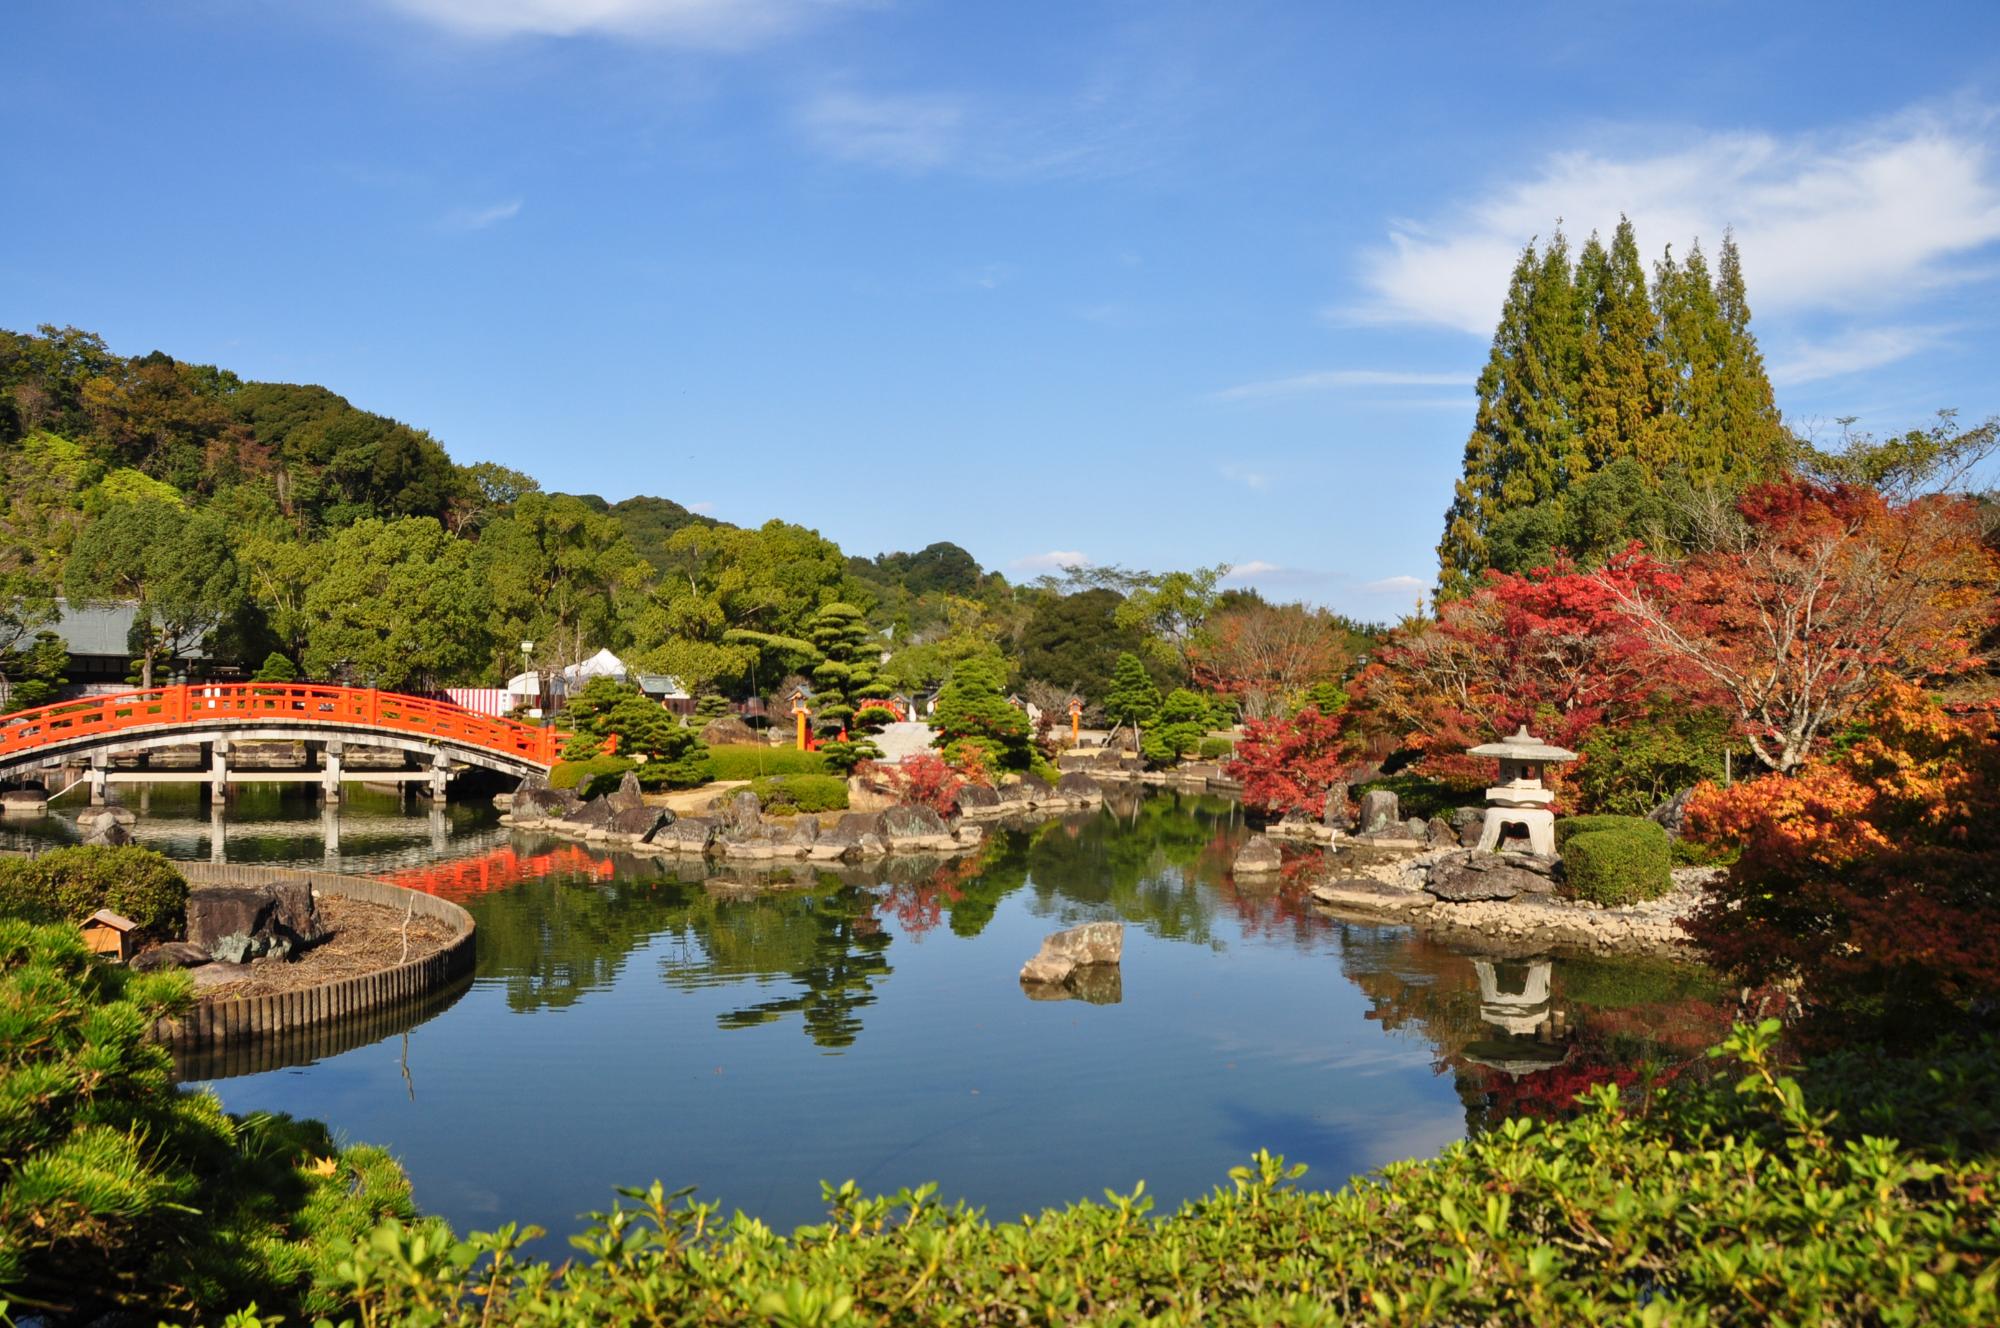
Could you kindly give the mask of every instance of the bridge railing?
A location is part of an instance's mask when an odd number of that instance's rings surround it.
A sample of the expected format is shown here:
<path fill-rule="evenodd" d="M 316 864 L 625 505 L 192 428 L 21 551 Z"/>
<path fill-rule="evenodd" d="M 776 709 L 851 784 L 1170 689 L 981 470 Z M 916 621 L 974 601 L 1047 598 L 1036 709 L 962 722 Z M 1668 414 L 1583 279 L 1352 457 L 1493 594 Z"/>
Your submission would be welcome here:
<path fill-rule="evenodd" d="M 291 722 L 393 732 L 443 740 L 546 766 L 554 764 L 563 735 L 553 730 L 469 711 L 449 702 L 370 689 L 309 684 L 245 683 L 241 684 L 189 684 L 128 691 L 58 703 L 0 717 L 0 759 L 102 735 L 190 726 Z"/>

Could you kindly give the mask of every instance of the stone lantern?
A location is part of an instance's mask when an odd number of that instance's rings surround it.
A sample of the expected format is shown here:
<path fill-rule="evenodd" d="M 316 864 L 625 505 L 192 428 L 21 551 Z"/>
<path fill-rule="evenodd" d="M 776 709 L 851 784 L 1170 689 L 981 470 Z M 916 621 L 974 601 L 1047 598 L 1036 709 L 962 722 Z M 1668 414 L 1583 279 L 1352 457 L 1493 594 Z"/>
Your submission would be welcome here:
<path fill-rule="evenodd" d="M 1546 743 L 1531 735 L 1524 723 L 1514 735 L 1470 749 L 1469 755 L 1498 757 L 1500 767 L 1499 784 L 1486 790 L 1488 806 L 1477 849 L 1489 852 L 1496 850 L 1507 827 L 1514 826 L 1526 831 L 1532 853 L 1554 857 L 1553 813 L 1548 808 L 1554 796 L 1541 779 L 1546 765 L 1576 761 L 1578 754 Z"/>

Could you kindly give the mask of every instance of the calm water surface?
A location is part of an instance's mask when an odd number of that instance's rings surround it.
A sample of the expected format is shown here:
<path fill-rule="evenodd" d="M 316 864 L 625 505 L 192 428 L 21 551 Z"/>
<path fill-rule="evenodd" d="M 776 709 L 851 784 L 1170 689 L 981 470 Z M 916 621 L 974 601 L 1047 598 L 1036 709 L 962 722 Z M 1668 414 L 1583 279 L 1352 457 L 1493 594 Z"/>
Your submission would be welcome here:
<path fill-rule="evenodd" d="M 614 856 L 505 831 L 485 807 L 432 812 L 391 795 L 361 793 L 331 823 L 303 790 L 250 787 L 217 822 L 195 789 L 152 788 L 139 839 L 181 858 L 275 862 L 389 876 L 458 899 L 479 921 L 478 977 L 454 1002 L 359 1034 L 363 1044 L 315 1062 L 208 1081 L 231 1111 L 270 1110 L 324 1118 L 345 1138 L 386 1145 L 410 1170 L 419 1204 L 465 1230 L 520 1219 L 566 1235 L 624 1184 L 691 1185 L 782 1228 L 822 1216 L 817 1181 L 852 1178 L 876 1191 L 924 1182 L 1004 1217 L 1145 1182 L 1164 1205 L 1205 1192 L 1259 1146 L 1307 1163 L 1323 1185 L 1396 1159 L 1432 1153 L 1492 1118 L 1561 1105 L 1588 1082 L 1637 1078 L 1649 1064 L 1691 1056 L 1722 1022 L 1712 986 L 1697 973 L 1648 963 L 1571 960 L 1494 962 L 1417 939 L 1405 928 L 1339 922 L 1313 912 L 1296 886 L 1235 887 L 1225 868 L 1246 830 L 1227 800 L 1166 795 L 1122 798 L 1101 812 L 996 833 L 977 857 L 830 873 L 799 870 L 784 891 L 752 893 L 752 873 Z M 1123 971 L 1093 1002 L 1029 1000 L 1015 975 L 1049 930 L 1097 919 L 1126 923 Z M 62 837 L 68 823 L 54 818 L 12 836 Z"/>

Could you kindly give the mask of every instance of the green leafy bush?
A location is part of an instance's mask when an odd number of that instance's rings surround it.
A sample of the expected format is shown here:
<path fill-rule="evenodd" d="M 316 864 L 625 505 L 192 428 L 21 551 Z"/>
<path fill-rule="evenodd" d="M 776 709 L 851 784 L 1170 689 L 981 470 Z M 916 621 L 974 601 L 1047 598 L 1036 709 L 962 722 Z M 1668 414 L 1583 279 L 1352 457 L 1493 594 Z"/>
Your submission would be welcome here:
<path fill-rule="evenodd" d="M 1386 790 L 1397 794 L 1401 813 L 1406 818 L 1414 817 L 1426 821 L 1435 816 L 1447 816 L 1466 801 L 1465 790 L 1448 782 L 1413 773 L 1406 772 L 1376 779 L 1356 786 L 1350 793 L 1358 801 L 1364 793 L 1374 790 Z"/>
<path fill-rule="evenodd" d="M 79 923 L 101 908 L 110 908 L 156 936 L 177 937 L 183 933 L 189 888 L 184 877 L 164 856 L 150 850 L 133 847 L 79 846 L 54 850 L 32 858 L 0 860 L 0 914 L 32 921 Z"/>
<path fill-rule="evenodd" d="M 752 780 L 750 786 L 766 812 L 774 814 L 813 813 L 846 809 L 848 805 L 848 787 L 845 779 L 836 775 L 797 774 L 765 777 Z"/>
<path fill-rule="evenodd" d="M 805 774 L 821 774 L 827 771 L 825 759 L 817 752 L 800 751 L 795 747 L 778 747 L 759 745 L 740 744 L 714 746 L 706 749 L 710 778 L 720 781 L 739 781 L 774 775 Z"/>
<path fill-rule="evenodd" d="M 1723 778 L 1725 753 L 1730 737 L 1730 718 L 1717 708 L 1655 705 L 1646 717 L 1628 725 L 1603 725 L 1581 745 L 1582 764 L 1565 780 L 1576 789 L 1581 804 L 1593 811 L 1641 815 L 1653 809 L 1680 790 Z"/>
<path fill-rule="evenodd" d="M 1226 759 L 1234 752 L 1234 744 L 1226 738 L 1205 737 L 1199 742 L 1198 753 L 1203 760 L 1215 760 Z"/>
<path fill-rule="evenodd" d="M 1566 892 L 1572 897 L 1608 906 L 1619 906 L 1656 898 L 1671 888 L 1672 853 L 1663 828 L 1643 818 L 1593 817 L 1571 819 L 1593 823 L 1581 827 L 1573 826 L 1559 840 Z"/>
<path fill-rule="evenodd" d="M 189 981 L 181 972 L 144 975 L 94 959 L 74 930 L 0 919 L 0 1305 L 56 1322 L 211 1322 L 248 1301 L 304 1322 L 341 1304 L 327 1290 L 341 1250 L 388 1217 L 408 1224 L 416 1218 L 404 1173 L 378 1148 L 338 1148 L 321 1125 L 268 1114 L 231 1119 L 212 1094 L 178 1091 L 169 1053 L 146 1036 L 155 1019 L 187 1008 Z M 403 1230 L 444 1234 L 440 1223 L 421 1223 Z"/>
<path fill-rule="evenodd" d="M 563 1275 L 519 1253 L 534 1231 L 506 1228 L 453 1246 L 388 1222 L 351 1256 L 345 1282 L 363 1324 L 833 1324 L 1198 1323 L 1213 1325 L 1457 1324 L 1988 1323 L 2000 1320 L 1990 1109 L 1952 1106 L 2000 1100 L 1991 1040 L 1961 1048 L 1927 1075 L 1885 1065 L 1871 1072 L 1896 1086 L 1888 1114 L 1827 1116 L 1826 1106 L 1877 1103 L 1868 1083 L 1791 1078 L 1774 1060 L 1775 1021 L 1731 1038 L 1741 1075 L 1682 1075 L 1671 1086 L 1624 1098 L 1610 1085 L 1590 1089 L 1582 1114 L 1568 1121 L 1511 1120 L 1428 1161 L 1396 1163 L 1335 1193 L 1297 1188 L 1303 1168 L 1260 1152 L 1214 1193 L 1157 1219 L 1143 1187 L 1010 1223 L 934 1199 L 935 1186 L 870 1198 L 851 1183 L 823 1186 L 829 1219 L 784 1236 L 749 1218 L 722 1219 L 719 1205 L 684 1201 L 655 1182 L 580 1236 Z"/>
<path fill-rule="evenodd" d="M 1554 825 L 1554 838 L 1558 853 L 1562 852 L 1571 837 L 1578 834 L 1602 831 L 1626 831 L 1646 834 L 1644 827 L 1650 827 L 1664 836 L 1663 828 L 1646 818 L 1614 814 L 1593 814 L 1558 818 Z"/>

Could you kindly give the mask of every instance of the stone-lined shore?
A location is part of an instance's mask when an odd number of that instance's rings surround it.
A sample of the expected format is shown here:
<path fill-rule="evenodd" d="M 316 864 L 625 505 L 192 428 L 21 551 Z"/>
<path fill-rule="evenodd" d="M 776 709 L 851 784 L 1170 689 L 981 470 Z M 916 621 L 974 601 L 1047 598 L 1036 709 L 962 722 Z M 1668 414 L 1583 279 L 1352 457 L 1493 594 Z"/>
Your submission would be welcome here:
<path fill-rule="evenodd" d="M 973 851 L 984 841 L 986 823 L 1021 816 L 1053 816 L 1094 809 L 1103 803 L 1103 788 L 1089 776 L 1071 772 L 1052 785 L 1032 776 L 994 788 L 972 785 L 958 792 L 958 812 L 948 819 L 925 807 L 906 805 L 829 814 L 766 815 L 753 792 L 719 792 L 705 815 L 679 815 L 648 800 L 629 773 L 615 792 L 586 800 L 569 791 L 538 787 L 521 787 L 500 819 L 504 825 L 639 855 L 675 855 L 741 862 L 858 862 L 899 855 L 946 856 Z"/>

